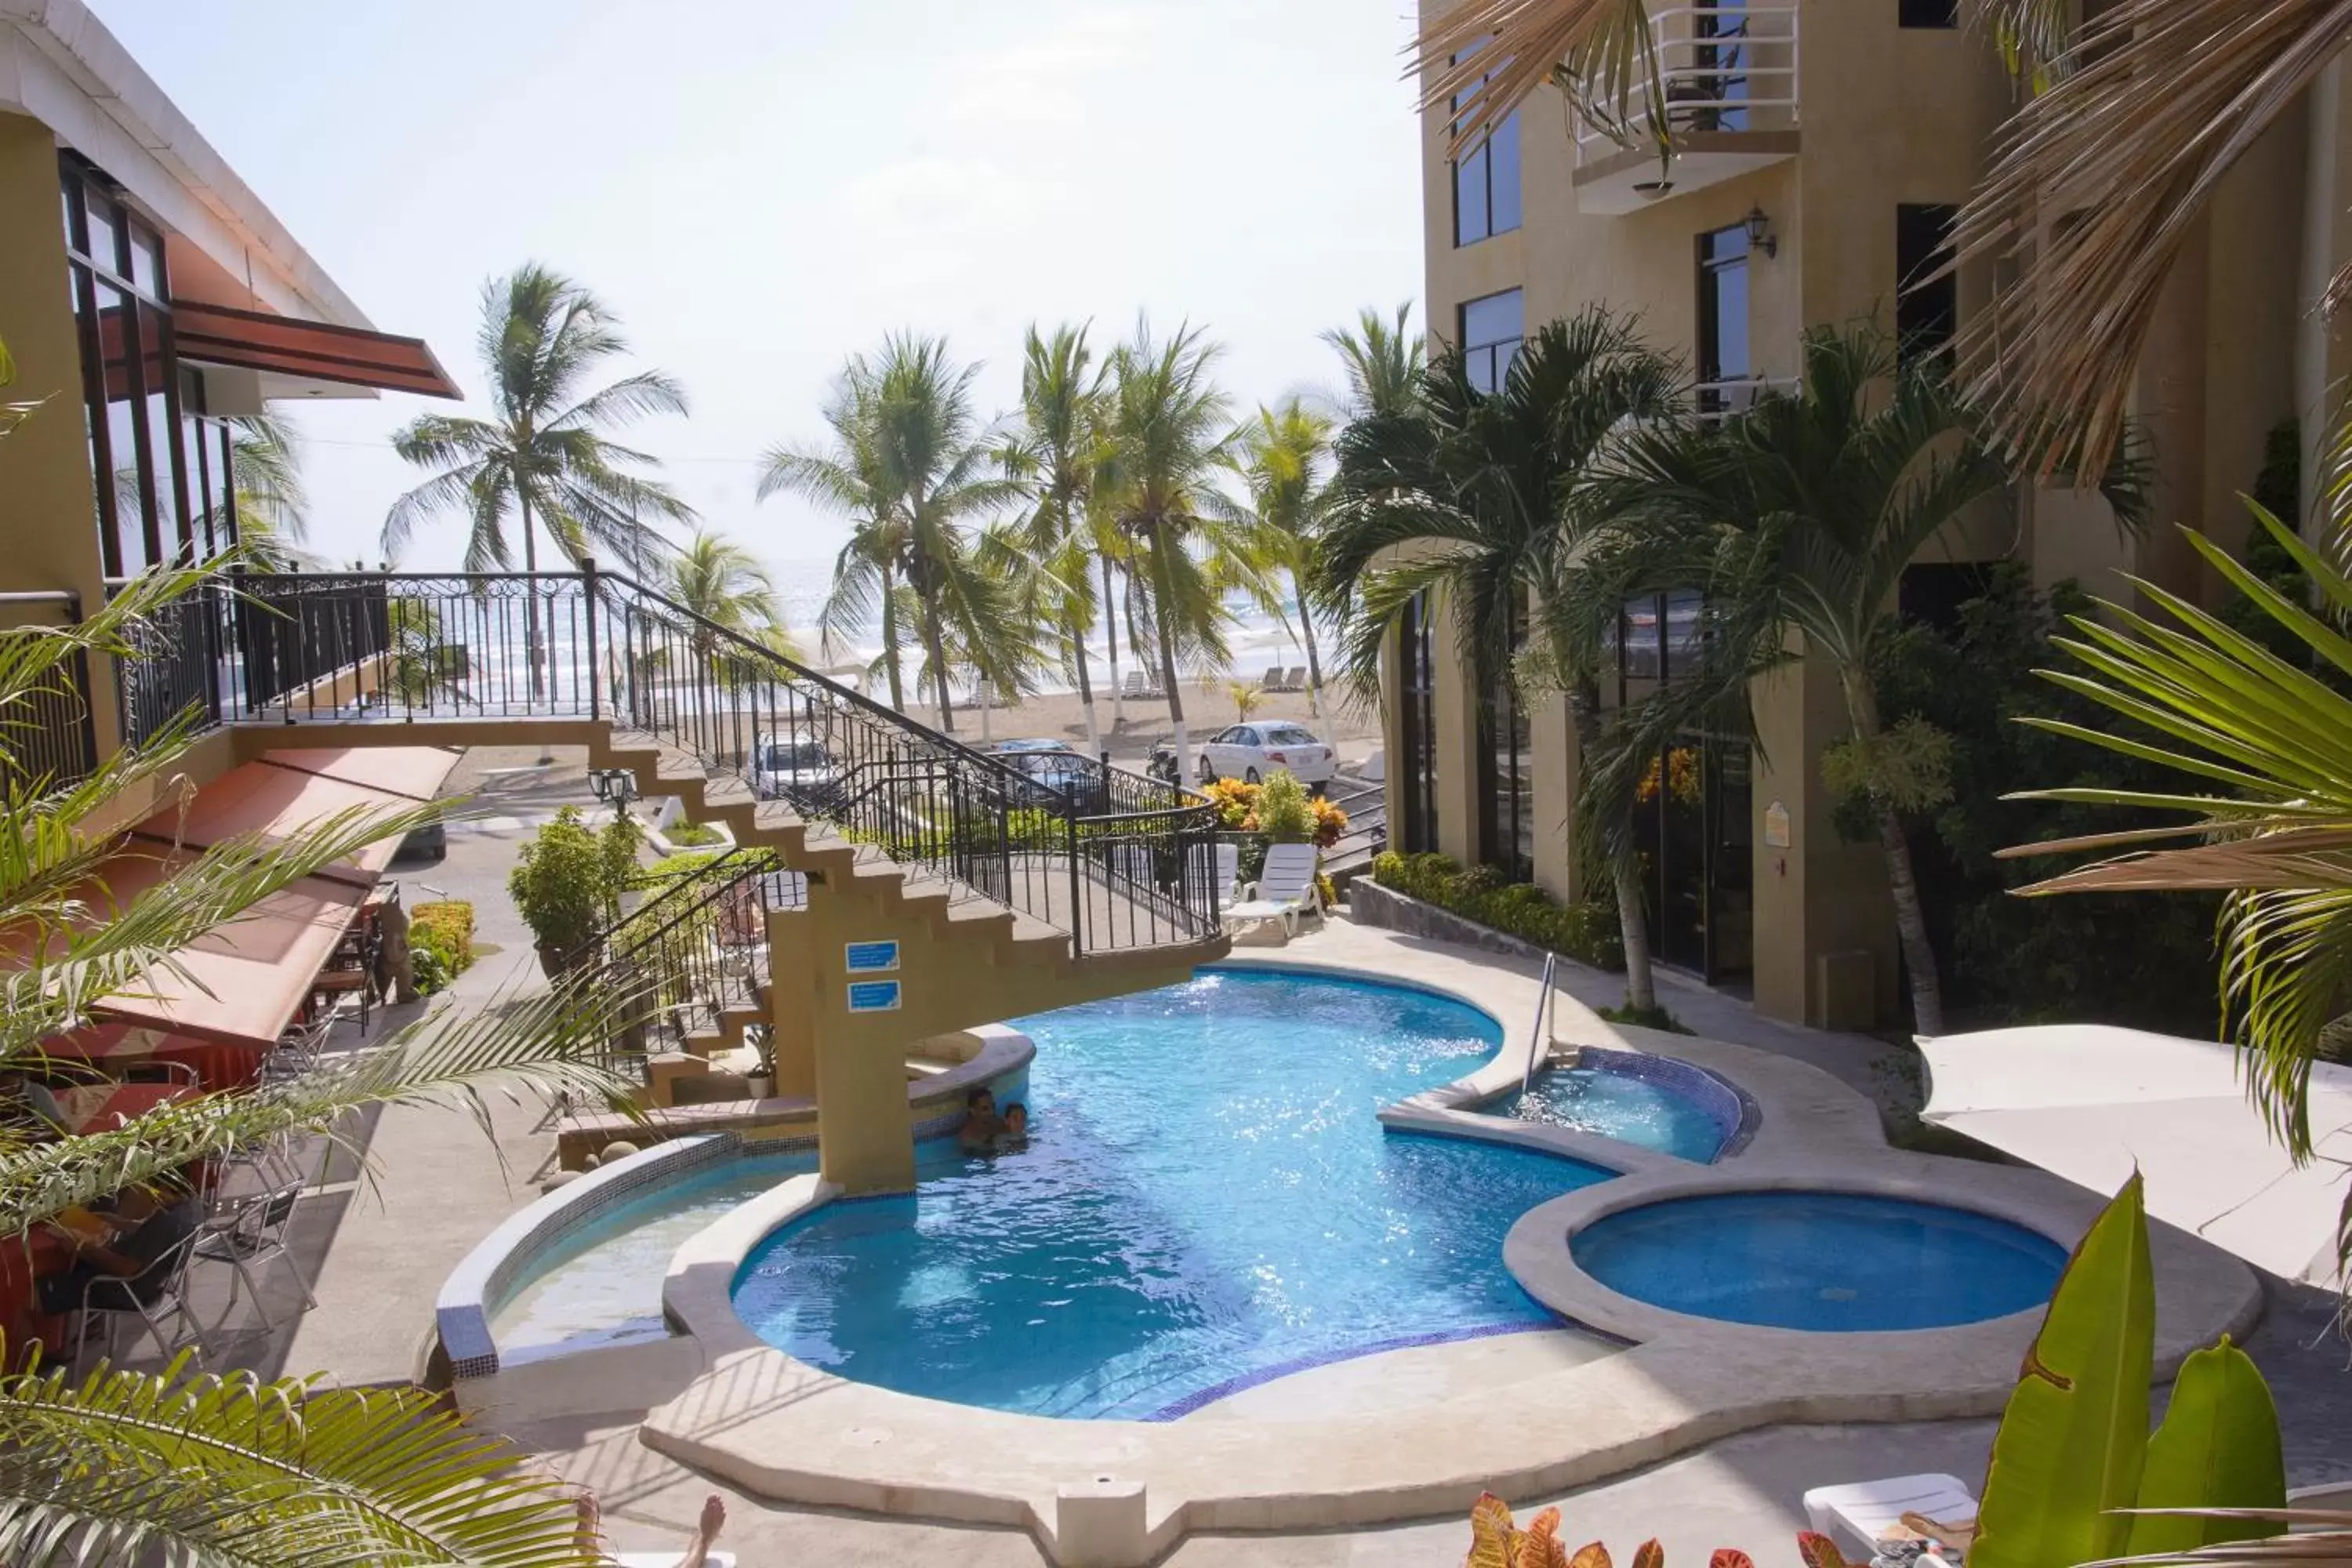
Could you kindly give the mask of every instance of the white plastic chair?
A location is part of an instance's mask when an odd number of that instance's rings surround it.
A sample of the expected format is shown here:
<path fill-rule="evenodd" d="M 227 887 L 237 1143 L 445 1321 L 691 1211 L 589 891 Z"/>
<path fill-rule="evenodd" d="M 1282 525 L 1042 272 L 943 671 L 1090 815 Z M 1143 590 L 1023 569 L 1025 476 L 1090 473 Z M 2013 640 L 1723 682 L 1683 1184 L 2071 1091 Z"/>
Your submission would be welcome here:
<path fill-rule="evenodd" d="M 1238 846 L 1229 840 L 1194 845 L 1188 850 L 1187 882 L 1193 887 L 1206 886 L 1212 892 L 1216 910 L 1224 910 L 1240 902 Z"/>
<path fill-rule="evenodd" d="M 1876 1553 L 1881 1537 L 1900 1524 L 1905 1514 L 1916 1514 L 1943 1526 L 1972 1527 L 1978 1512 L 1978 1501 L 1958 1478 L 1941 1472 L 1810 1489 L 1802 1499 L 1812 1529 L 1834 1540 L 1842 1550 L 1858 1552 L 1864 1561 Z"/>
<path fill-rule="evenodd" d="M 1320 917 L 1320 901 L 1318 882 L 1320 852 L 1311 844 L 1277 844 L 1269 846 L 1258 880 L 1244 889 L 1241 900 L 1224 913 L 1227 925 L 1280 921 L 1286 939 L 1297 935 L 1301 917 L 1311 914 Z"/>

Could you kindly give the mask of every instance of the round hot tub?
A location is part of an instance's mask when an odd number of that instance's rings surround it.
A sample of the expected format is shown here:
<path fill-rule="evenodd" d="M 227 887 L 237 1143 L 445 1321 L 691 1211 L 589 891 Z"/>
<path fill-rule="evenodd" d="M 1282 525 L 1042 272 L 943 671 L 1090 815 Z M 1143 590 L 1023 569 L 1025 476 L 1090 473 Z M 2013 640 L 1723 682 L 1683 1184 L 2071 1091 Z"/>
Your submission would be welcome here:
<path fill-rule="evenodd" d="M 2000 1317 L 2046 1304 L 2068 1255 L 2059 1244 L 2021 1225 L 1966 1210 L 1883 1196 L 1817 1191 L 1757 1191 L 1671 1199 L 1612 1213 L 1577 1232 L 1570 1244 L 1575 1261 L 1593 1279 L 1620 1294 L 1669 1311 L 1733 1322 L 1815 1331 L 1903 1331 L 1948 1327 Z"/>

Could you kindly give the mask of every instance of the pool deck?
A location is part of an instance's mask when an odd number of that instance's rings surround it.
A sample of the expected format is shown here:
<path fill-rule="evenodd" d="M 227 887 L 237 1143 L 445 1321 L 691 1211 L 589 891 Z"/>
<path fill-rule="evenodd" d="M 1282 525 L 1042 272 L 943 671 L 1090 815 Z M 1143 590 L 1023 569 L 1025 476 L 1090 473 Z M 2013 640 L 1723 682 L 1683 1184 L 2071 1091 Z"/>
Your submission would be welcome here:
<path fill-rule="evenodd" d="M 1400 981 L 1463 998 L 1498 1018 L 1506 1047 L 1461 1095 L 1420 1095 L 1383 1114 L 1391 1125 L 1490 1137 L 1612 1164 L 1624 1174 L 1529 1210 L 1506 1242 L 1506 1262 L 1531 1292 L 1574 1321 L 1634 1343 L 1622 1352 L 1523 1369 L 1497 1422 L 1491 1345 L 1476 1342 L 1408 1351 L 1426 1401 L 1385 1400 L 1381 1419 L 1365 1419 L 1363 1388 L 1385 1380 L 1382 1355 L 1358 1362 L 1364 1384 L 1329 1367 L 1250 1391 L 1259 1419 L 1066 1423 L 950 1405 L 843 1381 L 761 1343 L 734 1315 L 729 1290 L 741 1258 L 777 1226 L 828 1195 L 814 1178 L 798 1179 L 736 1211 L 679 1248 L 665 1294 L 668 1312 L 700 1342 L 708 1371 L 640 1428 L 648 1446 L 764 1498 L 1028 1529 L 1057 1561 L 1141 1564 L 1196 1531 L 1322 1529 L 1456 1512 L 1486 1488 L 1528 1497 L 1592 1483 L 1769 1423 L 1903 1421 L 1991 1415 L 2006 1399 L 2040 1312 L 1904 1333 L 1808 1333 L 1688 1318 L 1623 1299 L 1582 1274 L 1569 1252 L 1568 1236 L 1581 1221 L 1631 1204 L 1701 1192 L 1799 1187 L 1885 1194 L 1990 1212 L 2070 1244 L 2097 1212 L 2101 1199 L 2041 1172 L 1889 1150 L 1876 1106 L 1851 1083 L 1804 1061 L 1740 1045 L 1615 1027 L 1573 1000 L 1560 1003 L 1554 1034 L 1562 1041 L 1662 1051 L 1721 1073 L 1754 1098 L 1762 1120 L 1743 1152 L 1706 1167 L 1559 1128 L 1477 1117 L 1460 1103 L 1518 1079 L 1531 1044 L 1539 983 L 1507 962 L 1337 921 L 1308 942 L 1236 955 L 1258 965 Z M 2242 1332 L 2261 1312 L 2262 1288 L 2250 1269 L 2192 1237 L 2155 1226 L 2160 1363 L 2166 1368 L 2222 1331 Z M 1445 1375 L 1458 1359 L 1466 1389 Z"/>

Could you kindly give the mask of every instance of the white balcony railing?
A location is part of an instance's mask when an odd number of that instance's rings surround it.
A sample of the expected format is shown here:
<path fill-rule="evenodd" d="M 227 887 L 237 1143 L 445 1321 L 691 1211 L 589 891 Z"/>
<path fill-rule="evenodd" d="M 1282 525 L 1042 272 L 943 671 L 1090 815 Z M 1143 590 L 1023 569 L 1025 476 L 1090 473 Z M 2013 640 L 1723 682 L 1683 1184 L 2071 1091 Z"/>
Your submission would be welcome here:
<path fill-rule="evenodd" d="M 1713 424 L 1732 414 L 1743 412 L 1768 394 L 1797 392 L 1801 384 L 1796 376 L 1759 376 L 1696 383 L 1690 389 L 1698 417 L 1702 422 Z"/>
<path fill-rule="evenodd" d="M 1650 13 L 1664 99 L 1655 116 L 1678 143 L 1701 132 L 1791 131 L 1799 123 L 1799 8 L 1785 1 L 1770 5 L 1719 4 L 1654 7 Z M 1639 147 L 1654 111 L 1652 83 L 1637 79 L 1627 105 L 1625 125 L 1615 133 L 1579 114 L 1576 130 L 1578 166 L 1613 156 L 1627 146 L 1618 136 L 1629 135 Z"/>

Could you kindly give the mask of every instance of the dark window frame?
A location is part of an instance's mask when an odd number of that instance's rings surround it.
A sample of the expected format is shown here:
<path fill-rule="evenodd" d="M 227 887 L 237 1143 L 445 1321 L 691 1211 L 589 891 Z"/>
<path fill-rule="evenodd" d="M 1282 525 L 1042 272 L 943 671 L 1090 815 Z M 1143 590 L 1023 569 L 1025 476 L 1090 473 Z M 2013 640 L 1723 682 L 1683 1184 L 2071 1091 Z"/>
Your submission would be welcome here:
<path fill-rule="evenodd" d="M 1958 0 L 1897 0 L 1898 27 L 1909 30 L 1955 30 L 1959 25 Z"/>
<path fill-rule="evenodd" d="M 1426 591 L 1415 593 L 1407 602 L 1399 621 L 1399 760 L 1402 810 L 1397 844 L 1407 854 L 1437 849 L 1436 770 L 1437 751 L 1433 639 Z"/>
<path fill-rule="evenodd" d="M 1916 361 L 1939 359 L 1950 366 L 1958 322 L 1958 275 L 1946 269 L 1956 255 L 1953 239 L 1960 209 L 1956 204 L 1903 204 L 1896 206 L 1895 237 L 1897 285 L 1895 311 L 1898 363 L 1906 365 Z"/>
<path fill-rule="evenodd" d="M 1524 288 L 1511 288 L 1463 301 L 1456 310 L 1456 333 L 1465 374 L 1475 390 L 1489 395 L 1501 390 L 1511 367 L 1526 341 Z M 1470 339 L 1470 318 L 1473 308 L 1491 300 L 1517 297 L 1519 301 L 1520 331 L 1516 336 L 1492 339 L 1474 343 Z"/>
<path fill-rule="evenodd" d="M 1478 858 L 1517 882 L 1533 876 L 1532 721 L 1512 680 L 1512 665 L 1528 631 L 1527 614 L 1515 600 L 1507 600 L 1505 655 L 1496 662 L 1486 691 L 1481 694 L 1477 725 Z M 1501 760 L 1508 755 L 1507 772 Z"/>
<path fill-rule="evenodd" d="M 1725 336 L 1719 277 L 1736 268 L 1742 272 L 1753 290 L 1752 251 L 1744 223 L 1700 233 L 1696 238 L 1696 379 L 1702 388 L 1698 394 L 1698 411 L 1704 417 L 1730 412 L 1730 403 L 1718 384 L 1737 378 L 1724 374 L 1723 350 Z M 1743 361 L 1747 360 L 1751 321 L 1744 318 L 1738 325 Z M 1752 291 L 1747 296 L 1752 310 Z"/>

